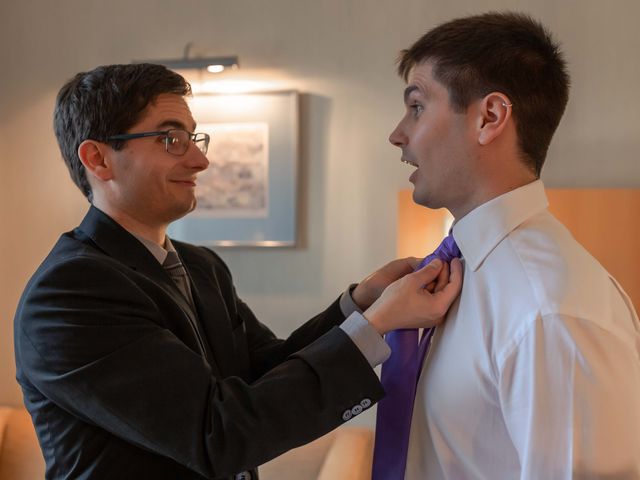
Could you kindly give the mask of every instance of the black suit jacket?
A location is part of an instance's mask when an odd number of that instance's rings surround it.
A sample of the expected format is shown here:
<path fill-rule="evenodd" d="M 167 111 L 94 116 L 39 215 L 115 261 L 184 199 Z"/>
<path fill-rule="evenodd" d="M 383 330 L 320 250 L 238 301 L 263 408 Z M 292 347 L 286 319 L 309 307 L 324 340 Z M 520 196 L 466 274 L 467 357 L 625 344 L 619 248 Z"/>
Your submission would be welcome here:
<path fill-rule="evenodd" d="M 308 442 L 343 423 L 353 406 L 375 402 L 384 394 L 375 374 L 348 336 L 336 326 L 344 320 L 337 301 L 284 340 L 277 339 L 267 327 L 260 323 L 236 294 L 228 268 L 211 250 L 179 242 L 173 242 L 190 276 L 196 309 L 195 313 L 159 263 L 141 243 L 100 210 L 92 207 L 79 227 L 63 235 L 27 285 L 15 317 L 15 346 L 18 380 L 23 390 L 25 403 L 32 416 L 47 465 L 47 478 L 174 479 L 231 478 L 239 471 L 250 470 L 289 449 Z"/>

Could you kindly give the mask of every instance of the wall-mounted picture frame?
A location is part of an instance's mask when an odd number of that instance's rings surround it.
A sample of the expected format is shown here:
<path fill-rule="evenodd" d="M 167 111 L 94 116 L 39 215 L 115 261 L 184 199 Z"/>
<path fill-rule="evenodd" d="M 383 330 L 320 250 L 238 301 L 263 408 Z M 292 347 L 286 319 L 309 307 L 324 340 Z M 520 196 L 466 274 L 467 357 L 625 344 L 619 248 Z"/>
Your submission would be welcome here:
<path fill-rule="evenodd" d="M 171 238 L 205 246 L 226 247 L 288 247 L 296 245 L 298 145 L 298 94 L 295 90 L 277 92 L 238 94 L 199 94 L 190 100 L 191 111 L 198 124 L 196 131 L 210 134 L 211 139 L 207 156 L 210 162 L 209 168 L 198 175 L 196 193 L 198 204 L 195 210 L 169 226 L 169 234 Z"/>

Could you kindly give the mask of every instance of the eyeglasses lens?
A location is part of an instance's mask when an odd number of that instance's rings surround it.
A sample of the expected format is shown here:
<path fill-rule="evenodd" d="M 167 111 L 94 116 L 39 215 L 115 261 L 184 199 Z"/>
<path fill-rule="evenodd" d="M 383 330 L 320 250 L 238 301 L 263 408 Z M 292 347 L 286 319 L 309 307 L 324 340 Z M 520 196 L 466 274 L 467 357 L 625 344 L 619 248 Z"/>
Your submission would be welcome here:
<path fill-rule="evenodd" d="M 197 147 L 202 153 L 206 155 L 208 148 L 210 138 L 208 134 L 202 133 L 198 133 L 194 135 L 194 140 L 193 140 Z"/>
<path fill-rule="evenodd" d="M 188 131 L 180 130 L 170 130 L 167 135 L 166 140 L 166 148 L 169 153 L 176 155 L 183 155 L 186 151 L 188 147 L 189 137 Z"/>
<path fill-rule="evenodd" d="M 202 153 L 206 154 L 208 149 L 209 139 L 209 135 L 204 133 L 192 134 L 184 130 L 179 129 L 175 129 L 168 132 L 166 140 L 166 148 L 168 152 L 174 155 L 180 156 L 185 154 L 189 146 L 189 142 L 193 141 L 196 146 Z"/>

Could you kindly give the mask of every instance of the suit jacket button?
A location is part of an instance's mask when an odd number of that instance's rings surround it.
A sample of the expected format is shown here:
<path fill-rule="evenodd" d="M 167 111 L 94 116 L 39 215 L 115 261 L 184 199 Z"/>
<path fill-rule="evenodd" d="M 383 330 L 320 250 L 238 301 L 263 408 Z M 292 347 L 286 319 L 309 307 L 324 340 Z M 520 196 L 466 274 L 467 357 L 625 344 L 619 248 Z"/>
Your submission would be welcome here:
<path fill-rule="evenodd" d="M 369 408 L 372 404 L 371 400 L 367 398 L 364 398 L 360 403 L 360 404 L 364 410 L 365 409 Z"/>
<path fill-rule="evenodd" d="M 360 414 L 364 410 L 362 406 L 360 405 L 355 405 L 351 410 L 352 414 L 355 416 Z"/>
<path fill-rule="evenodd" d="M 342 416 L 342 419 L 345 421 L 347 421 L 351 419 L 353 415 L 351 410 L 345 410 Z"/>
<path fill-rule="evenodd" d="M 235 475 L 235 480 L 251 480 L 252 477 L 250 473 L 251 472 L 245 471 Z"/>

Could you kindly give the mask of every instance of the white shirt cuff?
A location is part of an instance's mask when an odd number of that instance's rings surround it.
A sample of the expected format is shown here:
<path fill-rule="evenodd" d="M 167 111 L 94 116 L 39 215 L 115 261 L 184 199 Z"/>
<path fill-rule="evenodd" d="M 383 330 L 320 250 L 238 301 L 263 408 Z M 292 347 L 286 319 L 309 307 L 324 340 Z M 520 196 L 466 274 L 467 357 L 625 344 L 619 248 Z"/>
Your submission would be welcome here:
<path fill-rule="evenodd" d="M 351 339 L 367 360 L 373 369 L 384 361 L 391 355 L 391 350 L 380 334 L 371 325 L 361 313 L 355 311 L 349 315 L 347 319 L 339 326 Z"/>
<path fill-rule="evenodd" d="M 345 318 L 350 316 L 354 312 L 363 313 L 353 299 L 351 293 L 355 288 L 358 284 L 351 284 L 347 289 L 342 295 L 340 299 L 339 305 L 342 312 Z"/>

